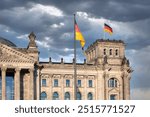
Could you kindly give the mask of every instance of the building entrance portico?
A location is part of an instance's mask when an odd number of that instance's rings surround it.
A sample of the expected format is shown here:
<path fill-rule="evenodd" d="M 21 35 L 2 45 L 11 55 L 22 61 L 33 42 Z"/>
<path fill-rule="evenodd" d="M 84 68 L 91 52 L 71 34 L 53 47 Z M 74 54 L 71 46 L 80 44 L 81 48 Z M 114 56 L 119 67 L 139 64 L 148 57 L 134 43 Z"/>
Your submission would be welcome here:
<path fill-rule="evenodd" d="M 34 80 L 32 76 L 33 76 L 33 70 L 31 69 L 12 68 L 7 68 L 2 67 L 0 70 L 0 99 L 5 100 L 19 100 L 30 99 L 34 99 L 34 93 L 33 91 L 35 90 L 32 90 L 34 86 L 33 87 L 34 83 L 33 84 Z M 32 93 L 29 93 L 30 92 Z"/>

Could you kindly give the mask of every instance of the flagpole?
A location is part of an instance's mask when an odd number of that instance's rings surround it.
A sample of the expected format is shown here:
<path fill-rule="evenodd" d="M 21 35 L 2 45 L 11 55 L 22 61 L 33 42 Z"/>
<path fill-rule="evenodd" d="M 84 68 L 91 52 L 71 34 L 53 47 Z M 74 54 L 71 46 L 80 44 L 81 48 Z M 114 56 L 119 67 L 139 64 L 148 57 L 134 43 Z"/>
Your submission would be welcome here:
<path fill-rule="evenodd" d="M 75 13 L 74 15 L 74 100 L 76 100 L 77 90 L 77 85 L 76 87 L 77 83 L 77 74 L 76 61 L 76 40 L 75 27 Z"/>

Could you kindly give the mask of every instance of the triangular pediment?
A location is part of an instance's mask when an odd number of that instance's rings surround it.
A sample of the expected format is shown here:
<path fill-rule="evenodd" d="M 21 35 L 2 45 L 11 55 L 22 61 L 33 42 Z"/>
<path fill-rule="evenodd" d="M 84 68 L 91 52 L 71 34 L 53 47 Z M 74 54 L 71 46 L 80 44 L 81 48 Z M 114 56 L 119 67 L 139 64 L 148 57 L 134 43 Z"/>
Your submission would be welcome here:
<path fill-rule="evenodd" d="M 114 93 L 119 91 L 119 89 L 117 88 L 113 88 L 108 91 L 109 92 L 114 92 Z"/>
<path fill-rule="evenodd" d="M 1 43 L 0 44 L 0 62 L 8 62 L 6 61 L 11 62 L 23 62 L 34 63 L 35 62 L 34 58 L 33 58 L 30 56 L 19 51 L 12 47 L 10 47 Z"/>

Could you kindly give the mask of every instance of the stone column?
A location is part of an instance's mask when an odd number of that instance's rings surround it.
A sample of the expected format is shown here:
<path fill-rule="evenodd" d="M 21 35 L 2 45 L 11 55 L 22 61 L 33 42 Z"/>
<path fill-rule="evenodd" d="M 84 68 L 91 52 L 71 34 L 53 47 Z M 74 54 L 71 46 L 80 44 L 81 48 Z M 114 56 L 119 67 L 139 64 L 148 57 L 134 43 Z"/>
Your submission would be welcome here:
<path fill-rule="evenodd" d="M 53 83 L 52 76 L 54 75 L 50 74 L 49 75 L 49 89 L 48 100 L 52 100 L 52 96 L 53 94 L 52 95 L 53 91 Z"/>
<path fill-rule="evenodd" d="M 87 93 L 87 87 L 88 87 L 87 83 L 89 79 L 88 80 L 88 76 L 84 75 L 83 78 L 84 76 L 83 80 L 84 82 L 83 86 L 84 84 L 83 88 L 84 87 L 83 93 L 84 95 L 83 100 L 88 100 L 87 95 L 88 91 Z"/>
<path fill-rule="evenodd" d="M 36 96 L 37 100 L 40 100 L 41 87 L 41 73 L 39 72 L 41 72 L 39 68 L 37 71 L 37 75 L 38 74 L 36 81 L 37 87 L 37 98 Z"/>
<path fill-rule="evenodd" d="M 130 80 L 128 75 L 126 73 L 123 78 L 124 84 L 124 98 L 125 100 L 129 100 L 130 98 L 130 81 L 128 80 Z"/>
<path fill-rule="evenodd" d="M 99 78 L 100 80 L 98 73 L 95 77 L 94 81 L 93 82 L 93 86 L 95 89 L 95 96 L 93 97 L 96 97 L 92 99 L 97 100 L 101 99 L 100 98 L 98 94 L 100 91 L 101 93 L 101 91 L 100 87 L 97 86 L 102 84 L 98 84 L 99 79 L 98 81 Z"/>
<path fill-rule="evenodd" d="M 64 95 L 65 97 L 64 85 L 66 85 L 66 80 L 64 83 L 64 75 L 61 75 L 60 81 L 61 83 L 61 94 L 60 98 L 61 100 L 65 100 Z"/>
<path fill-rule="evenodd" d="M 124 93 L 123 95 L 124 90 L 123 92 L 124 83 L 123 85 L 124 81 L 123 83 L 123 77 L 121 75 L 120 79 L 119 88 L 119 100 L 123 100 L 124 98 Z"/>
<path fill-rule="evenodd" d="M 28 93 L 29 91 L 29 100 L 34 100 L 34 69 L 30 68 L 32 69 L 29 69 L 30 74 L 30 78 L 29 83 L 30 84 L 29 87 L 30 87 Z"/>
<path fill-rule="evenodd" d="M 106 73 L 104 71 L 103 76 L 103 83 L 104 95 L 104 100 L 106 100 Z"/>
<path fill-rule="evenodd" d="M 2 100 L 5 100 L 6 98 L 6 68 L 2 67 L 4 68 L 1 68 L 1 73 L 2 71 L 1 75 L 2 73 Z"/>
<path fill-rule="evenodd" d="M 127 85 L 128 83 L 127 87 L 127 91 L 126 94 L 127 92 L 126 96 L 126 100 L 130 100 L 130 78 L 131 78 L 129 74 L 127 77 Z"/>
<path fill-rule="evenodd" d="M 109 75 L 107 71 L 108 70 L 105 70 L 103 78 L 104 78 L 104 100 L 109 100 L 108 89 L 108 81 Z"/>
<path fill-rule="evenodd" d="M 20 68 L 16 68 L 15 71 L 15 75 L 14 86 L 15 96 L 15 100 L 20 100 L 20 71 L 21 69 Z"/>
<path fill-rule="evenodd" d="M 126 77 L 124 75 L 123 79 L 123 83 L 124 87 L 123 86 L 123 91 L 124 95 L 123 93 L 124 97 L 124 100 L 126 100 L 127 87 L 127 83 L 126 85 L 127 81 L 126 83 Z"/>

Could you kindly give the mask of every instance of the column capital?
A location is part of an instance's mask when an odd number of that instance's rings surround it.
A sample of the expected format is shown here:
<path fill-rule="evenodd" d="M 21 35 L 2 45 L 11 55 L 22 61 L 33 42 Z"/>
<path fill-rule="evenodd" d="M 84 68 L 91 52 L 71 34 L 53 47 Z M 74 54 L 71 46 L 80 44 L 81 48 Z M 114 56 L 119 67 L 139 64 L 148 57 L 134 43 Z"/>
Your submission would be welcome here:
<path fill-rule="evenodd" d="M 16 73 L 17 72 L 21 70 L 21 68 L 17 67 L 18 68 L 15 68 Z"/>

